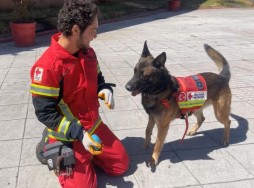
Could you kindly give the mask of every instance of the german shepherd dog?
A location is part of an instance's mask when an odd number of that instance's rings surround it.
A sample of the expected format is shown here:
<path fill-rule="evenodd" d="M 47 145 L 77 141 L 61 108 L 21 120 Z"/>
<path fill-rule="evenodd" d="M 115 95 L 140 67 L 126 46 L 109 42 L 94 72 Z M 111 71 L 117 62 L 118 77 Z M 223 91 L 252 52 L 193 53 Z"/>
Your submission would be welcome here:
<path fill-rule="evenodd" d="M 125 87 L 134 96 L 141 93 L 142 97 L 142 104 L 149 117 L 145 135 L 144 149 L 150 146 L 152 131 L 156 123 L 158 130 L 157 137 L 153 152 L 150 160 L 147 164 L 154 169 L 158 163 L 159 157 L 168 131 L 170 122 L 183 115 L 176 100 L 175 93 L 177 93 L 179 88 L 177 77 L 171 76 L 165 66 L 166 58 L 166 53 L 164 52 L 154 58 L 149 51 L 146 41 L 145 41 L 142 54 L 134 69 L 134 75 L 128 82 Z M 206 83 L 207 89 L 207 97 L 204 101 L 204 105 L 198 109 L 194 110 L 192 113 L 196 116 L 197 120 L 196 124 L 187 132 L 187 135 L 194 135 L 200 127 L 205 119 L 202 111 L 207 106 L 212 104 L 216 118 L 220 123 L 224 124 L 224 131 L 222 139 L 222 144 L 227 145 L 229 144 L 230 125 L 231 121 L 229 120 L 231 100 L 231 91 L 229 86 L 229 82 L 231 75 L 229 65 L 226 59 L 217 51 L 205 43 L 204 46 L 205 50 L 208 55 L 216 64 L 220 72 L 219 74 L 208 72 L 200 73 Z M 167 99 L 169 108 L 167 108 L 160 102 L 164 99 Z"/>

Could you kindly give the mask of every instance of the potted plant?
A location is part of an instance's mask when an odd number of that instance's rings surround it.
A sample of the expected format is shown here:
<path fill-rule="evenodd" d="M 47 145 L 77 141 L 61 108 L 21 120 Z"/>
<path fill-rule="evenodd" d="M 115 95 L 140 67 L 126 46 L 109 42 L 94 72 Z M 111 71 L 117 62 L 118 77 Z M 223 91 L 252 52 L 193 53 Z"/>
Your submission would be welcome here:
<path fill-rule="evenodd" d="M 12 36 L 15 44 L 15 46 L 22 47 L 26 47 L 34 45 L 36 27 L 36 23 L 34 20 L 33 9 L 37 3 L 38 3 L 44 0 L 12 0 L 12 1 L 14 5 L 14 9 L 13 11 L 15 16 L 15 20 L 10 21 L 10 27 L 12 32 Z"/>

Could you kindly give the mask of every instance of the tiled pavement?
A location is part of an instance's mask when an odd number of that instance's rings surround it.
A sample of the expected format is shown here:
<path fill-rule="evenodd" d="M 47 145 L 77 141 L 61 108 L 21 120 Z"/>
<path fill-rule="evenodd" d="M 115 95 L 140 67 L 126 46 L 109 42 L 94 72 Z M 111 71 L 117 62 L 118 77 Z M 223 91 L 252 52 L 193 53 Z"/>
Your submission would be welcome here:
<path fill-rule="evenodd" d="M 117 84 L 114 94 L 116 106 L 115 110 L 108 110 L 102 103 L 100 111 L 103 119 L 121 140 L 126 147 L 131 159 L 130 169 L 123 177 L 113 178 L 105 175 L 102 171 L 98 171 L 99 188 L 109 188 L 113 187 L 126 188 L 167 188 L 171 187 L 220 188 L 254 188 L 254 94 L 254 9 L 213 9 L 186 12 L 165 12 L 143 17 L 101 25 L 97 39 L 91 42 L 97 53 L 101 68 L 108 82 L 113 82 Z M 155 56 L 164 51 L 168 54 L 166 65 L 173 75 L 183 76 L 204 71 L 218 72 L 216 66 L 208 57 L 204 51 L 203 44 L 208 43 L 223 54 L 228 60 L 231 66 L 232 76 L 230 83 L 233 95 L 232 112 L 231 144 L 227 147 L 220 146 L 219 141 L 224 127 L 216 121 L 211 108 L 205 110 L 206 121 L 198 134 L 192 137 L 186 137 L 183 144 L 179 144 L 185 128 L 184 121 L 178 120 L 172 122 L 160 160 L 160 163 L 154 173 L 144 163 L 149 159 L 152 149 L 142 150 L 147 117 L 140 103 L 140 96 L 133 97 L 125 90 L 124 86 L 133 73 L 133 68 L 139 58 L 145 40 L 147 40 L 151 53 Z M 36 37 L 36 45 L 29 48 L 16 48 L 12 42 L 0 44 L 0 149 L 1 153 L 0 162 L 0 188 L 52 188 L 59 187 L 56 177 L 44 166 L 40 165 L 35 156 L 35 145 L 39 141 L 43 127 L 35 118 L 29 92 L 29 69 L 34 62 L 43 52 L 49 44 L 50 36 Z M 153 143 L 155 139 L 156 130 L 154 130 Z M 195 121 L 191 116 L 190 121 Z"/>

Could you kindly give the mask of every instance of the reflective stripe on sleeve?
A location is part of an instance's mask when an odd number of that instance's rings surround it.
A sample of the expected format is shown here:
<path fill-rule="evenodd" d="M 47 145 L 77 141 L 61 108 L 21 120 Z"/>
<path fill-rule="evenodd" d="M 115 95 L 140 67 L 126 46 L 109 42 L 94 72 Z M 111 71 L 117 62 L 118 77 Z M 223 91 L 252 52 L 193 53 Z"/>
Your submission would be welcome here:
<path fill-rule="evenodd" d="M 67 139 L 66 136 L 66 131 L 65 134 L 59 131 L 60 132 L 56 132 L 50 129 L 48 129 L 48 136 L 51 138 L 57 139 L 57 140 L 70 142 L 71 141 L 75 141 L 72 139 Z M 100 115 L 93 125 L 91 129 L 88 130 L 89 134 L 92 135 L 100 125 L 101 125 L 102 121 L 100 117 Z M 66 120 L 67 119 L 63 120 L 62 119 L 61 124 L 63 124 L 64 125 Z M 62 128 L 65 126 L 62 126 L 61 130 L 63 130 Z"/>
<path fill-rule="evenodd" d="M 30 92 L 34 94 L 42 95 L 43 96 L 58 97 L 59 95 L 60 88 L 49 87 L 35 84 L 31 84 L 30 87 Z"/>
<path fill-rule="evenodd" d="M 75 122 L 81 126 L 82 126 L 80 122 L 72 113 L 70 109 L 66 103 L 65 103 L 62 98 L 58 105 L 59 108 L 63 115 L 64 116 L 59 125 L 58 130 L 57 132 L 50 129 L 48 129 L 48 134 L 50 138 L 53 138 L 62 141 L 75 141 L 72 139 L 68 139 L 66 138 L 66 134 L 71 122 Z M 88 130 L 89 134 L 93 134 L 102 122 L 100 115 L 97 120 L 96 120 L 91 128 L 91 129 Z"/>
<path fill-rule="evenodd" d="M 58 133 L 62 133 L 62 134 L 66 135 L 66 133 L 68 129 L 71 122 L 66 119 L 66 117 L 63 117 L 58 129 Z"/>
<path fill-rule="evenodd" d="M 68 139 L 65 137 L 67 136 L 61 133 L 56 132 L 50 129 L 48 129 L 48 136 L 51 138 L 58 139 L 56 140 L 63 141 L 68 141 L 66 142 L 75 141 L 72 139 Z"/>
<path fill-rule="evenodd" d="M 75 118 L 67 104 L 63 101 L 63 100 L 62 98 L 58 105 L 62 113 L 69 121 L 73 121 L 77 122 L 77 124 L 81 125 L 80 121 L 76 118 Z"/>

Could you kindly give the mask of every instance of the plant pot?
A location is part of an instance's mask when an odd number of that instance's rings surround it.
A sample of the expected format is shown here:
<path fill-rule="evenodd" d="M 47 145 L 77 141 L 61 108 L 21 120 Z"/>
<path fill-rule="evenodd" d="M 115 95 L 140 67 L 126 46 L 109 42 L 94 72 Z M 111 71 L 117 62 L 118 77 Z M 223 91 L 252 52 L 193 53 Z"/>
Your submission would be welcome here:
<path fill-rule="evenodd" d="M 11 21 L 10 26 L 12 32 L 12 36 L 15 44 L 15 46 L 20 47 L 28 47 L 34 45 L 35 38 L 36 22 L 28 23 L 18 23 L 12 22 Z"/>
<path fill-rule="evenodd" d="M 169 0 L 168 3 L 168 9 L 171 11 L 178 11 L 180 7 L 180 0 Z"/>

